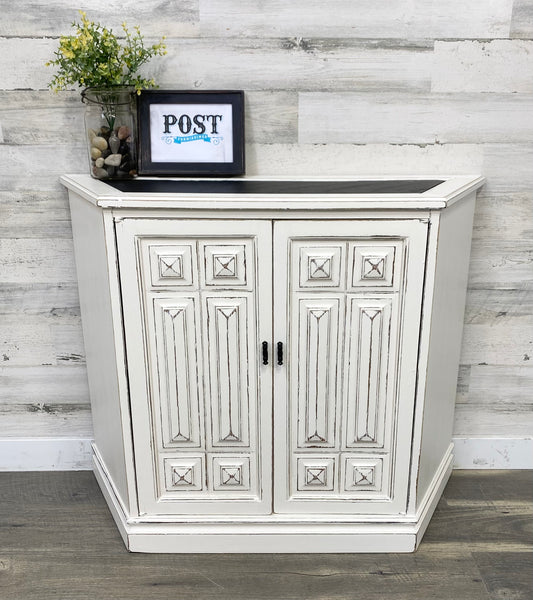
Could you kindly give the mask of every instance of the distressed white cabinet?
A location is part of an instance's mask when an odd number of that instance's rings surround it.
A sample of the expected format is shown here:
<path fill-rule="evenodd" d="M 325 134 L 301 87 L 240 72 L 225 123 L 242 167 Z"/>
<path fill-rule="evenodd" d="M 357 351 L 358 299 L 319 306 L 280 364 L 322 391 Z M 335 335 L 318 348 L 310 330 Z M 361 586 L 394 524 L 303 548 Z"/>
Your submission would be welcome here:
<path fill-rule="evenodd" d="M 419 543 L 449 475 L 452 462 L 451 436 L 475 194 L 484 181 L 479 177 L 401 180 L 140 180 L 109 185 L 80 175 L 61 178 L 69 190 L 95 436 L 94 453 L 95 474 L 129 550 L 161 552 L 302 552 L 413 551 Z"/>

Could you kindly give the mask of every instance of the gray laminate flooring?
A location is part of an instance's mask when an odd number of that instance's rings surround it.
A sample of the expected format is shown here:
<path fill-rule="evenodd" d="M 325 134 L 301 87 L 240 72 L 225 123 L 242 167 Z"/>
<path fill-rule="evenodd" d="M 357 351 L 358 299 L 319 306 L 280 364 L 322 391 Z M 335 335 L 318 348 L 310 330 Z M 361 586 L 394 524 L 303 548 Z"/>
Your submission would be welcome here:
<path fill-rule="evenodd" d="M 413 554 L 184 555 L 129 554 L 125 549 L 91 472 L 70 472 L 0 473 L 0 600 L 204 600 L 294 600 L 360 600 L 533 600 L 533 471 L 454 471 L 419 550 Z"/>

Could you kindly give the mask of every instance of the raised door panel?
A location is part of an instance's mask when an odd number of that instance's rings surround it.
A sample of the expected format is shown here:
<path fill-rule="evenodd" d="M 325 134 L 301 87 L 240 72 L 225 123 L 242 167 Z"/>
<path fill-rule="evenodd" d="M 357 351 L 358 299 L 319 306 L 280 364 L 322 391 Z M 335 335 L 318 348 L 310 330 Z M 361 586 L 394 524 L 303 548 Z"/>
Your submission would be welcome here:
<path fill-rule="evenodd" d="M 297 448 L 322 448 L 335 447 L 337 438 L 336 429 L 336 404 L 338 395 L 336 374 L 340 351 L 338 340 L 339 315 L 343 308 L 340 298 L 317 297 L 312 299 L 295 297 L 293 305 L 294 315 L 291 321 L 296 324 L 297 333 L 292 340 L 293 344 L 290 353 L 291 359 L 298 355 L 297 372 L 292 381 L 292 396 L 298 399 L 293 405 L 293 422 L 297 423 Z"/>
<path fill-rule="evenodd" d="M 344 365 L 344 389 L 343 398 L 346 420 L 344 444 L 346 448 L 362 448 L 367 447 L 384 448 L 388 440 L 385 439 L 385 424 L 386 408 L 394 403 L 392 397 L 395 386 L 395 357 L 398 341 L 397 336 L 398 314 L 397 309 L 398 299 L 397 295 L 382 297 L 353 296 L 348 293 L 347 300 L 345 352 Z"/>
<path fill-rule="evenodd" d="M 163 448 L 182 447 L 201 447 L 202 441 L 200 434 L 201 429 L 199 405 L 201 400 L 202 390 L 197 384 L 199 376 L 199 365 L 197 353 L 199 333 L 199 299 L 198 295 L 190 297 L 170 298 L 153 297 L 154 335 L 153 341 L 157 352 L 156 362 L 158 369 L 157 381 L 159 388 L 156 397 L 158 404 L 157 408 L 161 416 L 161 440 Z"/>
<path fill-rule="evenodd" d="M 345 220 L 322 223 L 304 221 L 276 222 L 274 228 L 274 261 L 277 271 L 274 296 L 275 340 L 286 343 L 289 351 L 285 364 L 275 367 L 274 459 L 275 463 L 275 511 L 280 512 L 371 514 L 397 514 L 406 510 L 421 303 L 427 230 L 427 223 L 416 220 L 372 221 Z"/>
<path fill-rule="evenodd" d="M 237 297 L 233 298 L 207 297 L 205 302 L 207 325 L 205 332 L 205 364 L 209 365 L 208 377 L 205 379 L 209 409 L 210 423 L 210 445 L 214 448 L 237 447 L 250 447 L 250 423 L 254 422 L 255 407 L 253 399 L 256 395 L 255 384 L 248 385 L 248 380 L 255 381 L 256 353 L 256 337 L 252 335 L 254 312 L 250 304 L 254 301 L 251 297 Z"/>
<path fill-rule="evenodd" d="M 202 514 L 270 513 L 271 508 L 271 366 L 259 364 L 260 340 L 271 338 L 271 223 L 254 221 L 236 222 L 125 219 L 116 223 L 123 301 L 140 514 Z"/>

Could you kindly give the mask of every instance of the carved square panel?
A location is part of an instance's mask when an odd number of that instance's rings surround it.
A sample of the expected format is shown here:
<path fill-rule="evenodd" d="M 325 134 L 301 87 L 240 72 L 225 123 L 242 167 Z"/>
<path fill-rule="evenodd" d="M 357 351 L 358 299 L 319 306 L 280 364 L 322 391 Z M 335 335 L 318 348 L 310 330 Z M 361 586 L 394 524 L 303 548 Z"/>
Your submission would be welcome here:
<path fill-rule="evenodd" d="M 150 269 L 151 283 L 153 287 L 186 286 L 193 286 L 193 271 L 192 264 L 194 252 L 194 247 L 192 244 L 182 245 L 155 245 L 149 244 Z"/>
<path fill-rule="evenodd" d="M 377 492 L 381 491 L 382 485 L 383 459 L 378 457 L 373 458 L 345 458 L 344 467 L 344 491 L 355 492 Z"/>
<path fill-rule="evenodd" d="M 352 246 L 350 255 L 352 259 L 352 278 L 351 285 L 354 287 L 390 287 L 395 284 L 394 277 L 396 256 L 397 252 L 397 244 L 389 242 L 385 243 L 372 245 L 363 245 L 355 244 Z"/>
<path fill-rule="evenodd" d="M 297 458 L 297 490 L 306 492 L 311 491 L 333 491 L 335 484 L 335 457 L 311 457 L 301 457 Z"/>
<path fill-rule="evenodd" d="M 248 249 L 245 244 L 241 245 L 229 245 L 219 244 L 215 245 L 207 244 L 204 247 L 205 284 L 208 286 L 219 286 L 223 287 L 246 286 L 248 276 L 247 269 Z"/>
<path fill-rule="evenodd" d="M 164 459 L 164 464 L 165 486 L 167 491 L 198 491 L 203 489 L 203 461 L 202 457 L 194 456 L 178 459 L 172 458 Z"/>
<path fill-rule="evenodd" d="M 342 246 L 322 246 L 310 247 L 304 246 L 300 247 L 299 260 L 299 279 L 300 287 L 310 288 L 311 287 L 339 287 L 341 284 L 341 270 Z"/>
<path fill-rule="evenodd" d="M 232 456 L 216 456 L 212 458 L 212 475 L 213 489 L 219 491 L 246 491 L 250 489 L 250 458 L 245 456 L 238 457 Z"/>

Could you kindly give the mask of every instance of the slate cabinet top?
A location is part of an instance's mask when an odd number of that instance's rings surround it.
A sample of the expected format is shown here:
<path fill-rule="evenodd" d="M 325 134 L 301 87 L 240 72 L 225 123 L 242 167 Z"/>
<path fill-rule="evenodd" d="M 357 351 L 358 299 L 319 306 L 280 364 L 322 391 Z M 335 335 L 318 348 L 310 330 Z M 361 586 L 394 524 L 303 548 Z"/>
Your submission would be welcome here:
<path fill-rule="evenodd" d="M 168 179 L 162 178 L 156 179 L 139 178 L 124 180 L 115 180 L 108 182 L 111 186 L 120 191 L 128 193 L 163 193 L 196 194 L 271 195 L 298 195 L 331 194 L 347 195 L 360 194 L 416 194 L 425 192 L 444 182 L 443 180 L 419 180 L 415 179 L 403 180 L 394 179 L 388 180 L 351 180 L 347 181 L 331 180 L 310 181 L 300 180 L 260 180 L 233 178 L 215 181 L 207 179 Z"/>
<path fill-rule="evenodd" d="M 187 208 L 256 209 L 293 209 L 298 210 L 321 209 L 378 210 L 382 209 L 413 210 L 443 209 L 483 186 L 484 178 L 478 175 L 446 177 L 432 176 L 390 176 L 355 178 L 337 177 L 303 178 L 276 178 L 254 177 L 218 179 L 172 178 L 143 178 L 107 183 L 93 179 L 88 175 L 64 175 L 60 181 L 68 188 L 93 204 L 106 208 Z"/>

